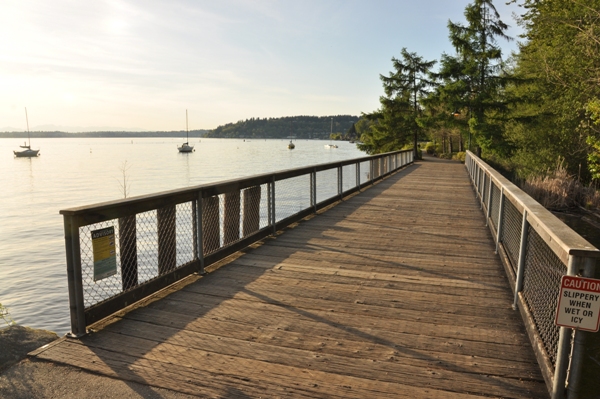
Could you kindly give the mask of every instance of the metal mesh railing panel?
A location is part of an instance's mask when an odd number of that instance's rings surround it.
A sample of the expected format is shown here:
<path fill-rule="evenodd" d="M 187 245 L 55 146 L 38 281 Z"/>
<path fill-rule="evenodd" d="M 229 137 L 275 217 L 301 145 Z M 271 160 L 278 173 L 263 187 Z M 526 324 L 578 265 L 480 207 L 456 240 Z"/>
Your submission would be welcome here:
<path fill-rule="evenodd" d="M 195 211 L 192 202 L 185 203 L 179 204 L 176 207 L 176 263 L 177 267 L 193 261 L 195 258 L 195 243 L 197 235 L 195 224 Z"/>
<path fill-rule="evenodd" d="M 84 304 L 86 308 L 96 304 L 121 292 L 121 277 L 117 266 L 117 274 L 94 282 L 94 256 L 92 238 L 92 232 L 98 230 L 106 228 L 113 227 L 115 236 L 115 248 L 117 264 L 120 265 L 119 246 L 119 237 L 118 220 L 115 219 L 107 221 L 85 226 L 79 228 L 79 237 L 82 274 L 82 279 L 84 298 Z"/>
<path fill-rule="evenodd" d="M 275 193 L 276 221 L 280 221 L 286 218 L 294 215 L 306 209 L 311 207 L 310 192 L 310 175 L 304 175 L 277 181 L 275 185 Z"/>
<path fill-rule="evenodd" d="M 505 198 L 504 205 L 502 225 L 502 234 L 501 241 L 503 244 L 511 263 L 511 265 L 515 273 L 518 265 L 519 252 L 520 246 L 522 222 L 522 215 L 510 201 Z"/>
<path fill-rule="evenodd" d="M 157 213 L 156 209 L 136 215 L 136 232 L 137 242 L 138 264 L 138 278 L 140 283 L 150 280 L 158 275 L 158 248 Z"/>
<path fill-rule="evenodd" d="M 491 192 L 491 200 L 490 209 L 491 207 L 490 215 L 494 229 L 497 234 L 498 228 L 498 221 L 499 213 L 500 199 L 501 191 L 496 185 L 492 183 Z"/>
<path fill-rule="evenodd" d="M 368 182 L 370 179 L 370 162 L 368 161 L 364 161 L 359 164 L 360 172 L 360 183 L 361 185 Z"/>
<path fill-rule="evenodd" d="M 556 363 L 556 359 L 559 335 L 559 327 L 554 324 L 555 315 L 562 277 L 566 272 L 566 266 L 548 246 L 534 229 L 530 227 L 527 239 L 527 251 L 525 263 L 523 286 L 523 295 L 546 351 L 554 366 Z"/>
<path fill-rule="evenodd" d="M 316 175 L 316 189 L 317 193 L 316 197 L 317 203 L 327 200 L 338 195 L 337 176 L 337 169 L 328 169 L 330 170 L 319 171 Z"/>
<path fill-rule="evenodd" d="M 355 163 L 350 165 L 346 165 L 342 167 L 342 189 L 344 192 L 353 188 L 356 187 L 356 167 Z"/>

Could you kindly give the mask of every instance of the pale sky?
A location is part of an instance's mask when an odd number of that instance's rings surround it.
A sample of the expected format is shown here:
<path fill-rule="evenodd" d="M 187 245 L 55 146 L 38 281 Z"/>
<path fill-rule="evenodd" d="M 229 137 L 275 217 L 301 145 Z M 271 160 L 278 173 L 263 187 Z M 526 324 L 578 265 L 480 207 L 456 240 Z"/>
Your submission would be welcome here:
<path fill-rule="evenodd" d="M 278 117 L 300 115 L 321 116 L 343 114 L 357 115 L 377 109 L 383 92 L 379 76 L 392 70 L 391 57 L 399 57 L 403 46 L 428 60 L 439 59 L 441 54 L 454 52 L 448 40 L 447 20 L 464 23 L 463 11 L 469 0 L 109 0 L 1 0 L 0 8 L 0 130 L 26 130 L 24 107 L 28 110 L 30 130 L 60 130 L 73 132 L 91 130 L 139 130 L 164 131 L 185 129 L 185 109 L 189 112 L 189 129 L 213 129 L 219 125 L 254 117 Z M 521 33 L 512 16 L 519 8 L 499 0 L 495 4 L 504 22 L 511 26 L 508 35 L 515 36 Z M 517 47 L 516 40 L 510 43 L 500 41 L 506 56 Z"/>

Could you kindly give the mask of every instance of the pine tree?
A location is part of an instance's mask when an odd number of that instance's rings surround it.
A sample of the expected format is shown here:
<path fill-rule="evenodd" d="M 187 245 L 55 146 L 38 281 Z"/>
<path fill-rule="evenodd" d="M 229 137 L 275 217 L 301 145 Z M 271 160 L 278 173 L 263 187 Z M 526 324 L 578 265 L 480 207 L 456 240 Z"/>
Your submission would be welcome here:
<path fill-rule="evenodd" d="M 358 147 L 370 154 L 386 152 L 400 149 L 412 140 L 415 160 L 418 156 L 417 143 L 420 130 L 417 120 L 423 110 L 419 102 L 428 92 L 433 83 L 429 78 L 431 69 L 437 61 L 425 61 L 415 53 L 410 53 L 404 47 L 401 51 L 402 59 L 392 58 L 393 67 L 396 71 L 390 72 L 389 76 L 380 75 L 384 88 L 385 96 L 380 97 L 381 108 L 375 112 L 364 116 L 373 122 L 372 126 L 361 138 L 363 144 Z"/>
<path fill-rule="evenodd" d="M 491 0 L 476 0 L 465 8 L 466 26 L 449 20 L 448 27 L 450 40 L 457 53 L 452 56 L 445 54 L 442 57 L 440 70 L 437 76 L 444 83 L 439 93 L 454 110 L 467 115 L 469 136 L 474 135 L 478 145 L 491 150 L 497 150 L 504 145 L 499 125 L 494 123 L 498 112 L 505 109 L 506 105 L 499 95 L 500 90 L 509 80 L 502 74 L 502 52 L 498 44 L 498 39 L 512 40 L 504 33 L 508 27 L 502 20 Z M 469 150 L 471 147 L 471 140 L 469 139 Z"/>

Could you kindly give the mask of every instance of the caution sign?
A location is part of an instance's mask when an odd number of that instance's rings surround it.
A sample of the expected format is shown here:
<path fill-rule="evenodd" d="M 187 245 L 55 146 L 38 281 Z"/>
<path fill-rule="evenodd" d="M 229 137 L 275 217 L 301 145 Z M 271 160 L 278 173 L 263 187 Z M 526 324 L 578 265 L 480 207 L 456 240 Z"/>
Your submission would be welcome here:
<path fill-rule="evenodd" d="M 556 315 L 555 324 L 559 326 L 574 328 L 586 331 L 597 332 L 599 328 L 600 320 L 600 280 L 570 276 L 563 276 L 561 280 L 561 288 Z"/>
<path fill-rule="evenodd" d="M 91 232 L 92 238 L 92 243 L 94 267 L 94 282 L 116 274 L 117 272 L 117 266 L 115 248 L 115 238 L 114 227 L 102 228 L 104 229 L 95 230 Z"/>

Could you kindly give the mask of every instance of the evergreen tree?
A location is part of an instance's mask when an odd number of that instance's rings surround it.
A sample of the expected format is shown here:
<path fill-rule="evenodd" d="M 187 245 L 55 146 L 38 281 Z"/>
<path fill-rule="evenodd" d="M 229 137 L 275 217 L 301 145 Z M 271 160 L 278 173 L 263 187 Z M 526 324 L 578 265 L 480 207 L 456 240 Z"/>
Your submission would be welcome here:
<path fill-rule="evenodd" d="M 417 143 L 420 129 L 417 120 L 423 110 L 419 102 L 428 92 L 428 88 L 433 84 L 429 77 L 431 68 L 437 61 L 425 61 L 415 53 L 410 53 L 404 47 L 401 51 L 402 59 L 391 58 L 395 70 L 387 76 L 380 75 L 384 88 L 385 96 L 380 97 L 381 108 L 373 113 L 364 116 L 373 122 L 370 129 L 360 137 L 363 144 L 358 147 L 370 154 L 386 152 L 400 149 L 410 142 L 412 137 L 415 160 L 418 156 Z"/>
<path fill-rule="evenodd" d="M 501 126 L 502 113 L 507 107 L 500 95 L 501 90 L 508 80 L 502 72 L 502 53 L 498 43 L 498 38 L 512 40 L 504 33 L 508 27 L 501 19 L 491 0 L 476 0 L 465 8 L 466 25 L 448 21 L 449 38 L 456 51 L 454 57 L 443 53 L 440 70 L 437 76 L 442 82 L 442 88 L 438 91 L 439 99 L 454 109 L 448 109 L 448 114 L 456 112 L 467 117 L 464 119 L 468 124 L 469 137 L 468 144 L 470 150 L 472 136 L 479 146 L 492 151 L 503 151 L 506 144 L 503 140 Z"/>
<path fill-rule="evenodd" d="M 507 128 L 508 138 L 514 142 L 517 149 L 510 161 L 523 177 L 533 174 L 542 174 L 555 166 L 560 157 L 571 174 L 578 175 L 584 180 L 600 178 L 600 134 L 597 123 L 598 109 L 597 105 L 600 100 L 600 8 L 598 0 L 555 0 L 551 1 L 525 0 L 523 4 L 525 11 L 519 22 L 525 29 L 524 42 L 516 59 L 516 73 L 522 83 L 513 87 L 508 92 L 518 100 L 512 114 L 514 121 Z"/>

